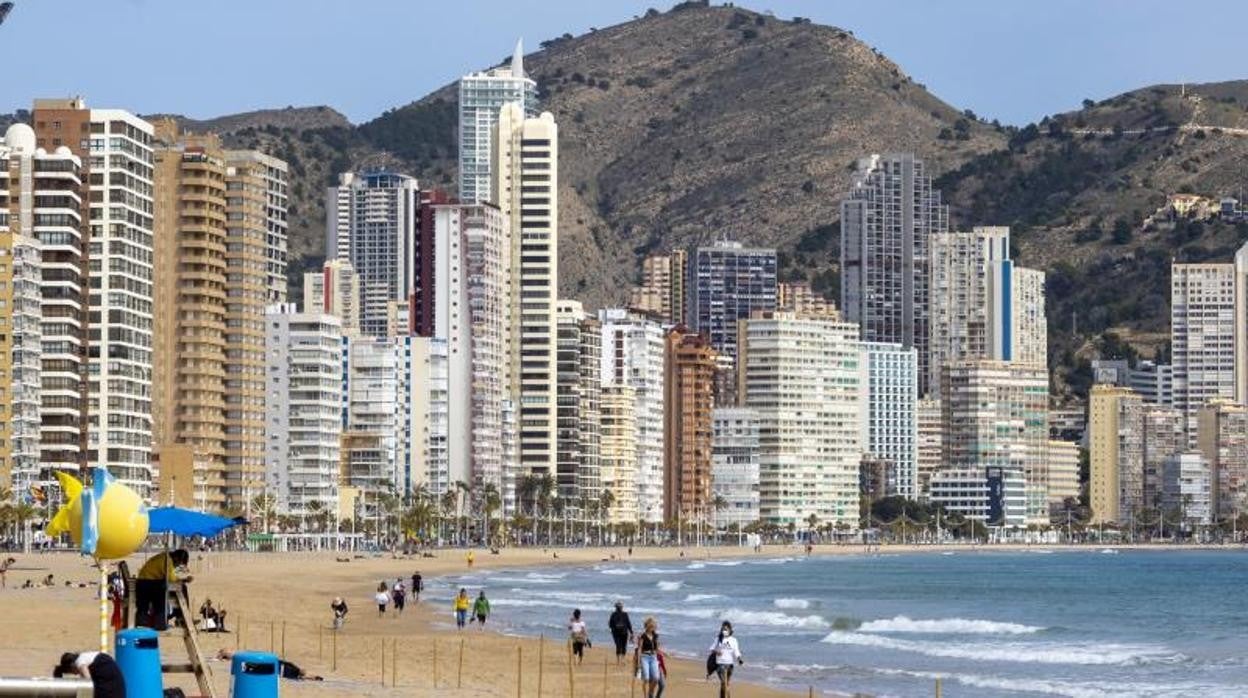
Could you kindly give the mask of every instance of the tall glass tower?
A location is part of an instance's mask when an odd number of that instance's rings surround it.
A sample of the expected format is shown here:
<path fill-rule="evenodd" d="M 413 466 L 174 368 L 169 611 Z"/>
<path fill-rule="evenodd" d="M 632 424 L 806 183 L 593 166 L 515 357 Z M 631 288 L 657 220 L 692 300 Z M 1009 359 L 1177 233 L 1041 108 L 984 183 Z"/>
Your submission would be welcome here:
<path fill-rule="evenodd" d="M 459 186 L 460 200 L 464 203 L 498 202 L 497 194 L 491 192 L 492 131 L 497 123 L 500 111 L 505 104 L 516 102 L 523 104 L 526 118 L 538 115 L 537 84 L 524 74 L 522 41 L 518 41 L 510 63 L 486 71 L 473 73 L 462 77 L 459 83 L 459 114 L 458 118 L 459 158 Z"/>

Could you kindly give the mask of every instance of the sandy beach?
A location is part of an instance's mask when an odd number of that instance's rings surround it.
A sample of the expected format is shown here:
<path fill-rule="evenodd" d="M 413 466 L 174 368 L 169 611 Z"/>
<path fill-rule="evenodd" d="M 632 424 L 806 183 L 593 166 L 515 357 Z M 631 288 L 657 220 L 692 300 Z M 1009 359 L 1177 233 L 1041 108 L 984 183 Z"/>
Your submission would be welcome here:
<path fill-rule="evenodd" d="M 323 682 L 284 682 L 282 694 L 292 696 L 642 696 L 627 666 L 617 669 L 606 633 L 600 630 L 582 665 L 569 668 L 566 638 L 524 638 L 477 630 L 457 631 L 451 625 L 451 610 L 444 601 L 410 604 L 401 618 L 391 610 L 381 619 L 370 601 L 380 579 L 408 578 L 418 570 L 426 579 L 467 570 L 463 550 L 446 550 L 430 558 L 365 557 L 339 563 L 334 553 L 251 554 L 227 552 L 192 555 L 194 605 L 208 597 L 228 612 L 229 634 L 199 634 L 207 655 L 221 648 L 272 650 L 327 680 Z M 89 560 L 70 553 L 19 554 L 0 597 L 0 614 L 7 632 L 0 634 L 0 676 L 48 675 L 60 652 L 92 649 L 98 638 L 98 610 L 94 587 L 64 587 L 64 581 L 88 583 L 97 579 Z M 583 565 L 626 555 L 625 548 L 591 549 L 553 550 L 506 549 L 498 556 L 478 551 L 475 558 L 477 568 Z M 716 695 L 714 682 L 704 682 L 701 661 L 671 662 L 667 696 Z M 781 691 L 761 685 L 766 676 L 752 671 L 748 659 L 735 684 L 734 698 L 768 698 L 806 694 Z M 800 554 L 797 547 L 766 547 L 760 554 L 739 547 L 685 549 L 686 559 Z M 1004 551 L 1031 547 L 1062 548 L 1058 546 L 894 546 L 884 548 L 888 553 L 959 550 Z M 352 608 L 345 628 L 336 634 L 330 630 L 329 601 L 341 595 Z M 671 561 L 680 559 L 676 548 L 636 549 L 632 561 Z M 228 695 L 228 663 L 211 663 L 218 695 Z M 862 555 L 861 546 L 820 546 L 816 555 Z M 166 661 L 178 661 L 180 637 L 171 633 L 162 642 Z M 56 588 L 18 589 L 27 578 L 37 582 L 51 572 L 56 577 Z M 189 676 L 166 677 L 166 686 L 194 687 Z M 1181 546 L 1139 546 L 1145 548 L 1173 550 Z M 137 569 L 143 558 L 131 559 L 131 569 Z M 505 619 L 505 609 L 499 609 L 494 619 Z"/>

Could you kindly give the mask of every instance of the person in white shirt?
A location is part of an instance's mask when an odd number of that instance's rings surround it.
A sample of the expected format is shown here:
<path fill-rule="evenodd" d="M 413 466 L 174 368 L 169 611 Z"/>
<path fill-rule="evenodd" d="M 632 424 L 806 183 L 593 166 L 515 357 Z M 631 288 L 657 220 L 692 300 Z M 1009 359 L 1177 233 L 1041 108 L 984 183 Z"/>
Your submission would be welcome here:
<path fill-rule="evenodd" d="M 716 639 L 709 648 L 709 652 L 714 653 L 716 662 L 716 673 L 720 682 L 719 698 L 728 698 L 730 694 L 730 683 L 733 671 L 735 665 L 744 663 L 739 644 L 733 633 L 732 624 L 728 621 L 724 621 Z"/>
<path fill-rule="evenodd" d="M 579 665 L 583 660 L 585 646 L 591 646 L 586 624 L 582 619 L 581 613 L 580 609 L 575 609 L 569 622 L 568 626 L 572 651 L 576 658 Z"/>

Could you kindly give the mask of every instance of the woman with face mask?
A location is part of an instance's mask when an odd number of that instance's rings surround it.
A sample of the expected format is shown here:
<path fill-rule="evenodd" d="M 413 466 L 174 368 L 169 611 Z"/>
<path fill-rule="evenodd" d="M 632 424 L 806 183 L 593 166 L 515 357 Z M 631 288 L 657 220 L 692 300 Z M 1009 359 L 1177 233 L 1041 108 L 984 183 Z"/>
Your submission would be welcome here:
<path fill-rule="evenodd" d="M 743 659 L 738 641 L 733 635 L 732 624 L 728 621 L 724 621 L 716 638 L 708 651 L 714 655 L 716 666 L 715 670 L 720 682 L 719 698 L 728 698 L 730 694 L 730 683 L 734 665 L 743 664 Z"/>

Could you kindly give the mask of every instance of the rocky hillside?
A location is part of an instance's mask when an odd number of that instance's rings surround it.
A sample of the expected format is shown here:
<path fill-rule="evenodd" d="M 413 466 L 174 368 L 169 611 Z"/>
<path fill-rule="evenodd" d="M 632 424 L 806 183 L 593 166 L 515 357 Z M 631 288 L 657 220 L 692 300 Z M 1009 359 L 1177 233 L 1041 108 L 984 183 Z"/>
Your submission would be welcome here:
<path fill-rule="evenodd" d="M 944 175 L 938 182 L 953 206 L 953 218 L 962 222 L 997 222 L 1011 225 L 1020 261 L 1048 271 L 1051 357 L 1061 379 L 1077 394 L 1087 385 L 1086 361 L 1097 355 L 1167 354 L 1169 323 L 1169 268 L 1172 261 L 1230 261 L 1236 249 L 1248 239 L 1248 225 L 1155 215 L 1172 194 L 1192 193 L 1216 199 L 1239 194 L 1245 183 L 1245 165 L 1248 161 L 1248 81 L 1191 86 L 1157 86 L 1130 92 L 1100 103 L 1087 102 L 1080 111 L 1055 116 L 1014 133 L 1005 149 L 983 155 Z"/>

